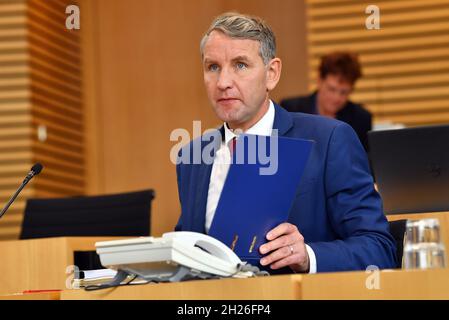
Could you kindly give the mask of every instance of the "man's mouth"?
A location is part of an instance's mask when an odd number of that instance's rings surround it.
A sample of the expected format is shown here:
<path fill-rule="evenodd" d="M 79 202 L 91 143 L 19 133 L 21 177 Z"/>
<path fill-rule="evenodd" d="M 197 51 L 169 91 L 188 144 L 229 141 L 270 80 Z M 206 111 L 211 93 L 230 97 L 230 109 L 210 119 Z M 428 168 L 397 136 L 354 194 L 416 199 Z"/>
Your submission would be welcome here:
<path fill-rule="evenodd" d="M 217 100 L 217 102 L 222 103 L 230 103 L 240 100 L 236 98 L 221 98 Z"/>

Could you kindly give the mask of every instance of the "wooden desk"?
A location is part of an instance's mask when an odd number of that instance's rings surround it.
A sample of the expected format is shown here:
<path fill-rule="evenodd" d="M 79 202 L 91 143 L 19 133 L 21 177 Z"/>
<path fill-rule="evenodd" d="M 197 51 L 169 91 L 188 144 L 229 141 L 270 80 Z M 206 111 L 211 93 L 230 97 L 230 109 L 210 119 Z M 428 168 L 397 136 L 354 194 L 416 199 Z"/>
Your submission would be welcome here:
<path fill-rule="evenodd" d="M 229 279 L 156 284 L 127 287 L 91 292 L 76 290 L 62 291 L 61 299 L 417 299 L 449 299 L 449 268 L 437 270 L 418 270 L 414 271 L 404 270 L 380 271 L 380 289 L 367 289 L 365 284 L 370 274 L 363 272 L 351 272 L 304 275 L 274 276 L 250 279 Z M 436 218 L 440 220 L 442 238 L 449 254 L 449 212 L 391 215 L 387 216 L 388 220 Z"/>
<path fill-rule="evenodd" d="M 372 274 L 361 272 L 348 272 L 306 275 L 297 275 L 275 276 L 245 279 L 204 280 L 173 283 L 150 284 L 137 286 L 127 286 L 111 289 L 87 292 L 83 290 L 66 290 L 61 293 L 61 300 L 135 299 L 158 300 L 193 300 L 197 299 L 206 300 L 212 299 L 221 300 L 250 300 L 281 299 L 285 300 L 302 299 L 407 299 L 449 299 L 449 269 L 441 269 L 439 270 L 409 271 L 401 270 L 379 272 L 379 288 L 368 289 L 366 284 Z"/>
<path fill-rule="evenodd" d="M 232 279 L 184 282 L 180 283 L 125 287 L 97 292 L 65 291 L 61 293 L 61 299 L 257 299 L 275 299 L 356 298 L 412 298 L 417 299 L 434 298 L 438 299 L 443 298 L 449 299 L 449 276 L 446 269 L 430 271 L 407 271 L 381 272 L 383 285 L 380 291 L 369 291 L 364 286 L 367 274 L 361 272 L 309 275 L 275 276 L 265 278 L 247 279 Z M 67 279 L 66 268 L 74 264 L 73 252 L 77 250 L 95 250 L 95 242 L 114 239 L 116 238 L 57 238 L 0 242 L 0 252 L 2 256 L 0 267 L 0 295 L 20 293 L 26 290 L 65 289 Z M 435 213 L 396 215 L 387 216 L 388 220 L 409 219 L 436 218 L 440 220 L 442 237 L 449 255 L 449 212 Z M 30 296 L 22 296 L 26 299 Z"/>
<path fill-rule="evenodd" d="M 86 238 L 81 237 L 67 238 L 62 237 L 60 238 L 54 238 L 27 240 L 5 241 L 0 242 L 0 252 L 1 256 L 0 271 L 0 295 L 16 293 L 20 293 L 26 290 L 66 289 L 66 281 L 69 276 L 66 272 L 67 267 L 74 264 L 74 251 L 78 250 L 82 251 L 95 250 L 95 242 L 113 239 L 119 239 L 110 237 Z"/>

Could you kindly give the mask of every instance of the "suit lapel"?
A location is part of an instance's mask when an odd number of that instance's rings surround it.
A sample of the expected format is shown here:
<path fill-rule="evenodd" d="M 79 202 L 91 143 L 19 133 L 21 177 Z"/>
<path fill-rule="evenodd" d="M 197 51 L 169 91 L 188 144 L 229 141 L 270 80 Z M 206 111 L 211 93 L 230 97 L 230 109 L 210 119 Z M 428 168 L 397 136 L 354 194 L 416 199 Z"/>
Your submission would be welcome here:
<path fill-rule="evenodd" d="M 274 103 L 275 109 L 275 115 L 273 125 L 273 129 L 277 129 L 278 130 L 278 134 L 279 136 L 283 136 L 287 134 L 293 126 L 293 120 L 291 114 L 287 111 L 278 105 Z"/>

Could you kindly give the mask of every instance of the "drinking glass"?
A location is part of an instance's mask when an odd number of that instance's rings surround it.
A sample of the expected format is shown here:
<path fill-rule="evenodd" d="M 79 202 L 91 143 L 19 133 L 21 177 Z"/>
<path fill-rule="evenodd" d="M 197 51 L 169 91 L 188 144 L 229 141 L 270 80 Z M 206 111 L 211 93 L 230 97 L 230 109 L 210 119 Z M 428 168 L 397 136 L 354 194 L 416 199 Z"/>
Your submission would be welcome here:
<path fill-rule="evenodd" d="M 438 219 L 423 219 L 419 220 L 407 220 L 404 246 L 403 263 L 403 267 L 406 269 L 421 269 L 442 268 L 446 267 L 446 260 L 445 247 L 441 240 L 440 225 Z"/>

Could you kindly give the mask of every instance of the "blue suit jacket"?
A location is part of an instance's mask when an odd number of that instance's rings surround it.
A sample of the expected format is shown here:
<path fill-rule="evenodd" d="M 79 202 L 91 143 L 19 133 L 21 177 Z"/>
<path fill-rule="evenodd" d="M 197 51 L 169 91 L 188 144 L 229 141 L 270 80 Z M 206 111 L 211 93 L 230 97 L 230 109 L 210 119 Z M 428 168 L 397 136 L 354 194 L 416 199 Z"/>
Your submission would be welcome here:
<path fill-rule="evenodd" d="M 275 104 L 275 117 L 273 126 L 280 136 L 315 140 L 314 146 L 297 190 L 296 198 L 287 221 L 297 226 L 307 243 L 315 252 L 317 264 L 317 272 L 324 272 L 350 270 L 364 270 L 370 265 L 374 265 L 381 269 L 396 267 L 396 250 L 395 241 L 389 231 L 389 225 L 383 213 L 381 198 L 374 188 L 365 151 L 353 129 L 344 122 L 319 116 L 300 113 L 290 113 Z M 181 215 L 175 230 L 205 232 L 205 216 L 209 182 L 213 164 L 182 164 L 177 165 L 178 188 L 181 205 Z M 202 150 L 210 141 L 206 134 L 202 140 L 195 140 L 181 150 L 180 155 L 188 150 L 192 161 L 194 146 Z M 291 272 L 290 268 L 284 268 L 280 273 Z"/>

